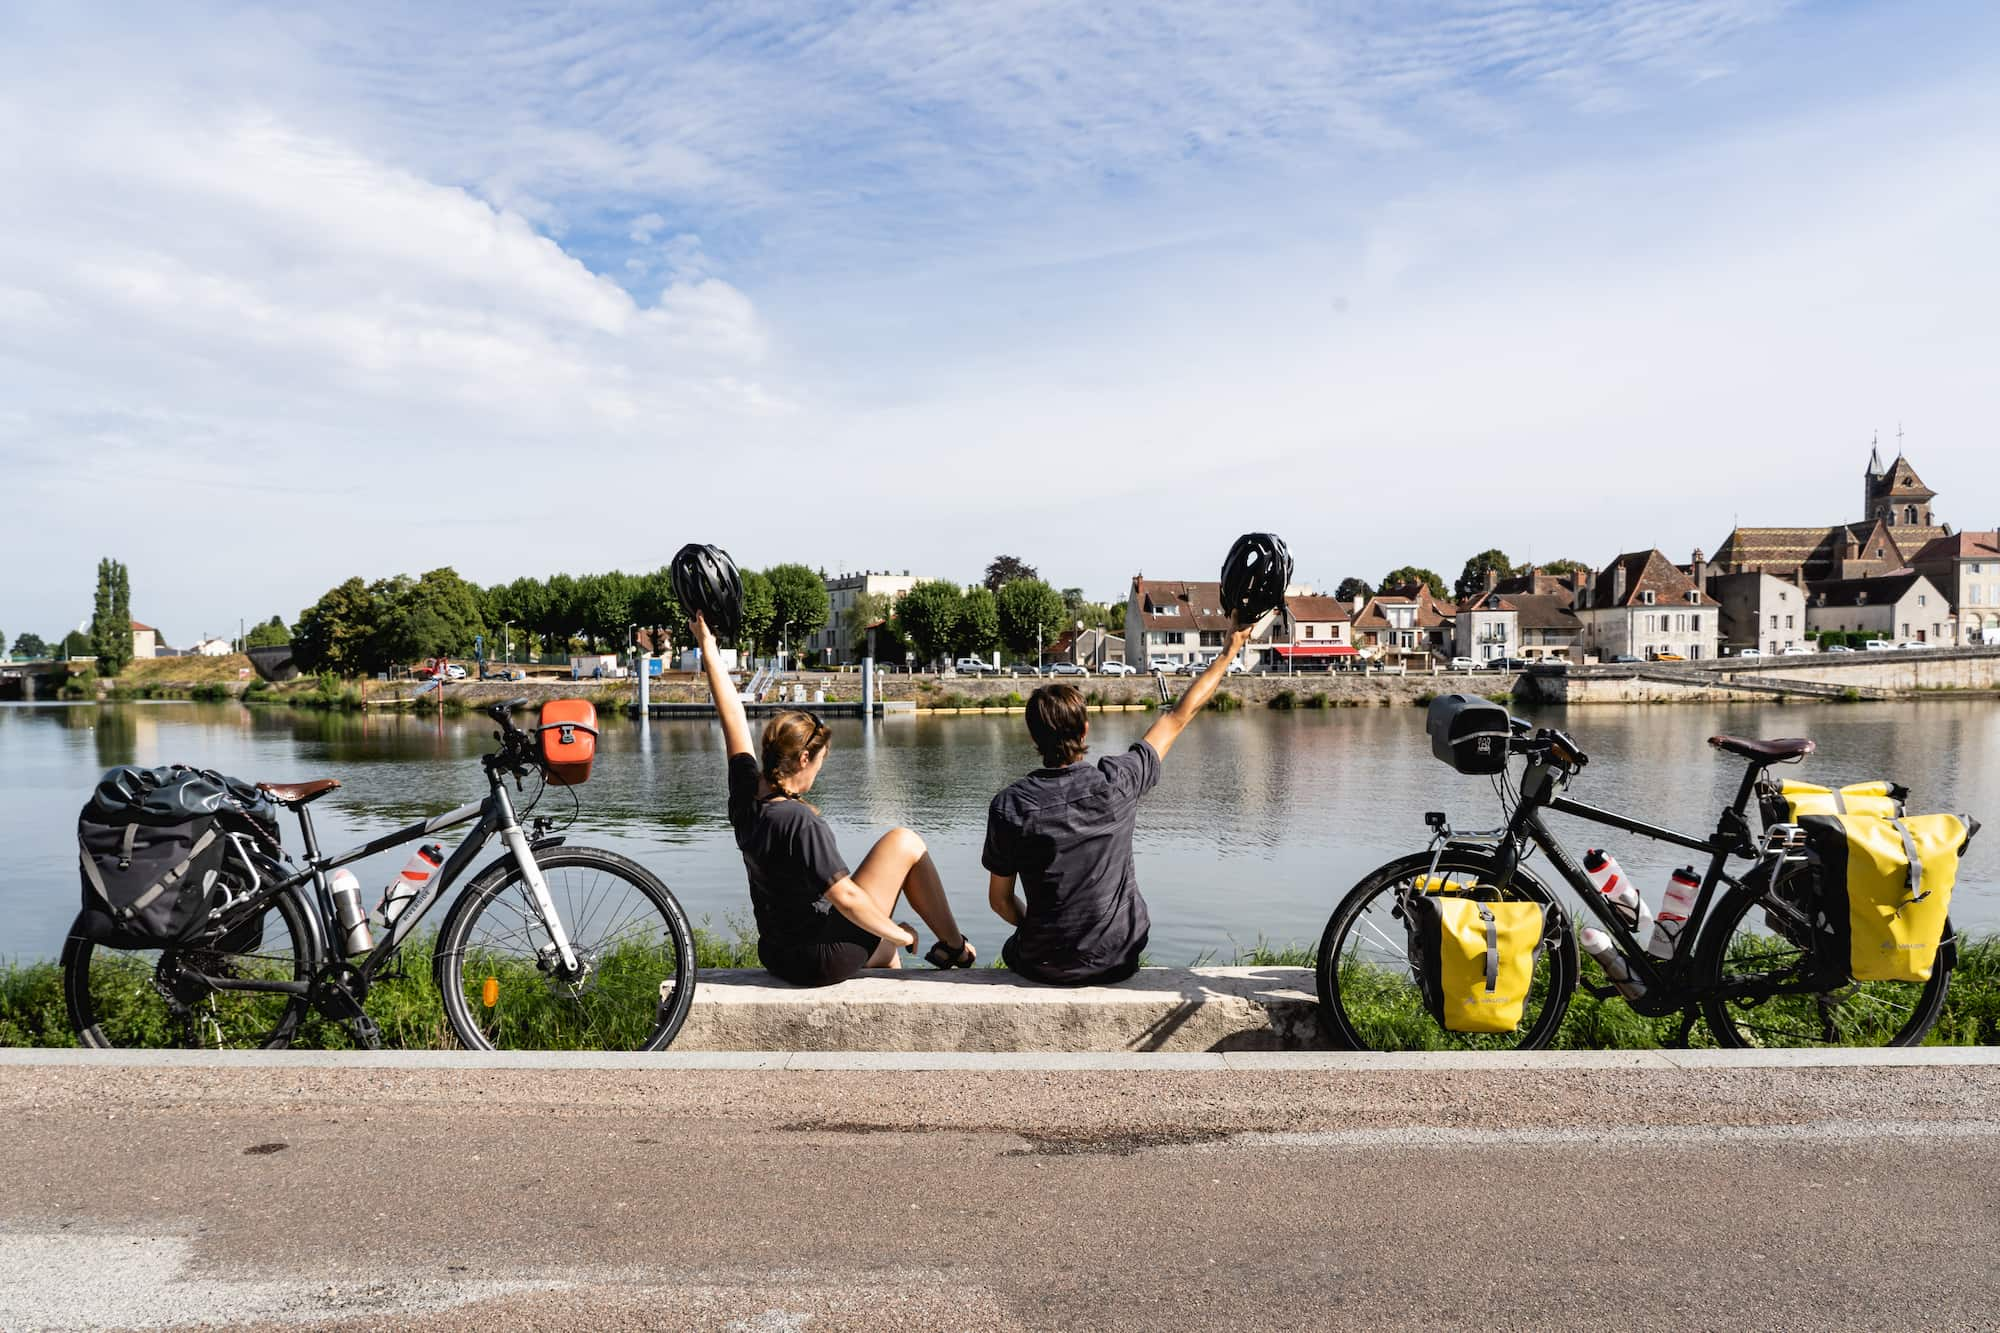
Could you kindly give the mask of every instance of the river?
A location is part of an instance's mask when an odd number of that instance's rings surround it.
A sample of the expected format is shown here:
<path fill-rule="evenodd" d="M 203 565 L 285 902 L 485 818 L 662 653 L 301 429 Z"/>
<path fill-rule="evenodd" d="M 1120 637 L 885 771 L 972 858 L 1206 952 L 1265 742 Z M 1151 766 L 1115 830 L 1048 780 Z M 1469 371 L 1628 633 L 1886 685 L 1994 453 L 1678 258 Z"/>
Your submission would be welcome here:
<path fill-rule="evenodd" d="M 1460 777 L 1430 757 L 1419 707 L 1284 713 L 1258 709 L 1202 717 L 1182 739 L 1139 817 L 1136 865 L 1154 919 L 1152 961 L 1221 960 L 1259 941 L 1314 944 L 1334 901 L 1373 865 L 1425 844 L 1424 810 L 1447 809 L 1462 828 L 1497 824 L 1499 806 L 1487 780 Z M 262 781 L 338 777 L 344 786 L 313 806 L 323 846 L 346 846 L 417 817 L 480 798 L 484 785 L 476 758 L 489 743 L 490 721 L 393 713 L 327 714 L 229 704 L 149 702 L 95 705 L 0 705 L 0 838 L 9 866 L 0 881 L 0 958 L 53 957 L 78 903 L 73 834 L 76 812 L 105 767 L 184 761 Z M 1821 747 L 1798 776 L 1830 785 L 1887 775 L 1911 787 L 1913 809 L 1961 811 L 2000 821 L 2000 709 L 1987 702 L 1922 702 L 1830 706 L 1716 705 L 1607 706 L 1541 715 L 1570 731 L 1593 756 L 1576 796 L 1700 833 L 1711 827 L 1741 768 L 1704 744 L 1711 733 L 1813 736 Z M 927 838 L 970 935 L 989 958 L 1005 933 L 988 911 L 979 853 L 990 795 L 1036 762 L 1019 715 L 833 721 L 834 747 L 814 795 L 854 865 L 881 830 L 905 822 Z M 647 864 L 669 884 L 692 917 L 722 931 L 749 918 L 743 870 L 724 816 L 720 731 L 711 723 L 607 718 L 594 778 L 582 788 L 574 841 L 610 846 Z M 1605 840 L 1655 900 L 1681 856 L 1643 841 L 1559 819 L 1555 827 L 1578 848 Z M 1973 845 L 1953 915 L 1974 930 L 2000 929 L 1992 842 L 1999 830 Z M 1092 718 L 1093 752 L 1113 753 L 1143 734 L 1153 715 L 1113 712 Z M 387 882 L 408 849 L 357 866 L 365 886 Z M 542 810 L 568 812 L 571 795 L 551 789 Z"/>

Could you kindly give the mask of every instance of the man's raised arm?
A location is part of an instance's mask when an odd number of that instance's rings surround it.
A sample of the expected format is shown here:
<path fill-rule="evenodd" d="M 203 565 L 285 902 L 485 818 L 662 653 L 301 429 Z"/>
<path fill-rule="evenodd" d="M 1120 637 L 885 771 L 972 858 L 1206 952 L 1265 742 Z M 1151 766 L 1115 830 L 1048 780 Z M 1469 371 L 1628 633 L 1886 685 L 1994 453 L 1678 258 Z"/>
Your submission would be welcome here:
<path fill-rule="evenodd" d="M 1163 760 L 1183 730 L 1206 706 L 1226 674 L 1230 663 L 1236 659 L 1269 616 L 1251 626 L 1238 628 L 1231 633 L 1226 649 L 1217 656 L 1185 692 L 1173 708 L 1159 718 L 1148 730 L 1144 739 Z"/>

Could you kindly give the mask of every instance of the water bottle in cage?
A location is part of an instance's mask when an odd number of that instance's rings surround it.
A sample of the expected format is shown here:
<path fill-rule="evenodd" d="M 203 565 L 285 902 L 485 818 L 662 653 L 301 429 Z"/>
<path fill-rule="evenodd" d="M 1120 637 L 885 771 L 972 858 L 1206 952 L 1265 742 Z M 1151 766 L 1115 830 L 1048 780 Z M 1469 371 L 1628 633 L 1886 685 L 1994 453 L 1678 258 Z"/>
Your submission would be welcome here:
<path fill-rule="evenodd" d="M 349 956 L 367 952 L 374 944 L 367 916 L 363 907 L 359 882 L 352 872 L 343 867 L 334 871 L 327 879 L 327 890 L 333 904 L 338 925 L 342 933 L 342 953 Z"/>
<path fill-rule="evenodd" d="M 1684 867 L 1674 872 L 1658 913 L 1653 936 L 1648 946 L 1648 953 L 1659 959 L 1671 959 L 1675 954 L 1683 931 L 1700 889 L 1700 877 L 1692 867 Z"/>
<path fill-rule="evenodd" d="M 420 847 L 385 889 L 378 913 L 385 929 L 393 927 L 400 916 L 424 891 L 432 876 L 443 863 L 443 851 L 441 845 L 429 844 Z"/>
<path fill-rule="evenodd" d="M 1579 932 L 1579 942 L 1584 951 L 1597 961 L 1609 981 L 1627 998 L 1636 999 L 1647 993 L 1645 983 L 1634 975 L 1610 936 L 1594 928 L 1585 928 Z"/>
<path fill-rule="evenodd" d="M 1611 906 L 1616 914 L 1641 944 L 1645 943 L 1652 925 L 1652 912 L 1615 858 L 1600 849 L 1592 849 L 1585 852 L 1583 865 L 1592 884 Z"/>

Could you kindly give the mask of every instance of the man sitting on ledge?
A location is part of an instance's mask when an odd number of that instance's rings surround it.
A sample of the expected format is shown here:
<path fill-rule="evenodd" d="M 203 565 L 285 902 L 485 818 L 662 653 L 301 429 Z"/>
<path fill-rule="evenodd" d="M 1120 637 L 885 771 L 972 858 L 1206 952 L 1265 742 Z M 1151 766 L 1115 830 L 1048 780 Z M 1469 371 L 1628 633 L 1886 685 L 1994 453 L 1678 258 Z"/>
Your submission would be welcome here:
<path fill-rule="evenodd" d="M 1088 714 L 1081 692 L 1065 683 L 1035 689 L 1026 708 L 1026 724 L 1045 766 L 1007 786 L 991 802 L 982 862 L 989 873 L 989 900 L 995 913 L 1017 929 L 1003 945 L 1003 961 L 1019 977 L 1055 985 L 1110 984 L 1133 976 L 1148 942 L 1150 918 L 1136 884 L 1132 848 L 1138 800 L 1158 783 L 1161 764 L 1182 731 L 1207 704 L 1229 667 L 1257 630 L 1254 626 L 1236 630 L 1223 650 L 1168 712 L 1125 752 L 1087 765 Z M 1015 892 L 1018 877 L 1026 899 Z"/>

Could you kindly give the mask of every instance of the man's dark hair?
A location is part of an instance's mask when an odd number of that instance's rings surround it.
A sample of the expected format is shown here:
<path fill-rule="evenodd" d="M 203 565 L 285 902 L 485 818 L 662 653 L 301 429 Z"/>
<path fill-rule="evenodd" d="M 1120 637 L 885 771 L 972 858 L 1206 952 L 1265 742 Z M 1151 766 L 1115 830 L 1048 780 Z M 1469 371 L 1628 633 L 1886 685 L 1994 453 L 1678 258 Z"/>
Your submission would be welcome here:
<path fill-rule="evenodd" d="M 1054 768 L 1074 763 L 1087 752 L 1084 736 L 1087 724 L 1087 712 L 1083 696 L 1074 686 L 1064 683 L 1038 687 L 1031 695 L 1026 706 L 1026 721 L 1031 736 L 1046 766 Z"/>

